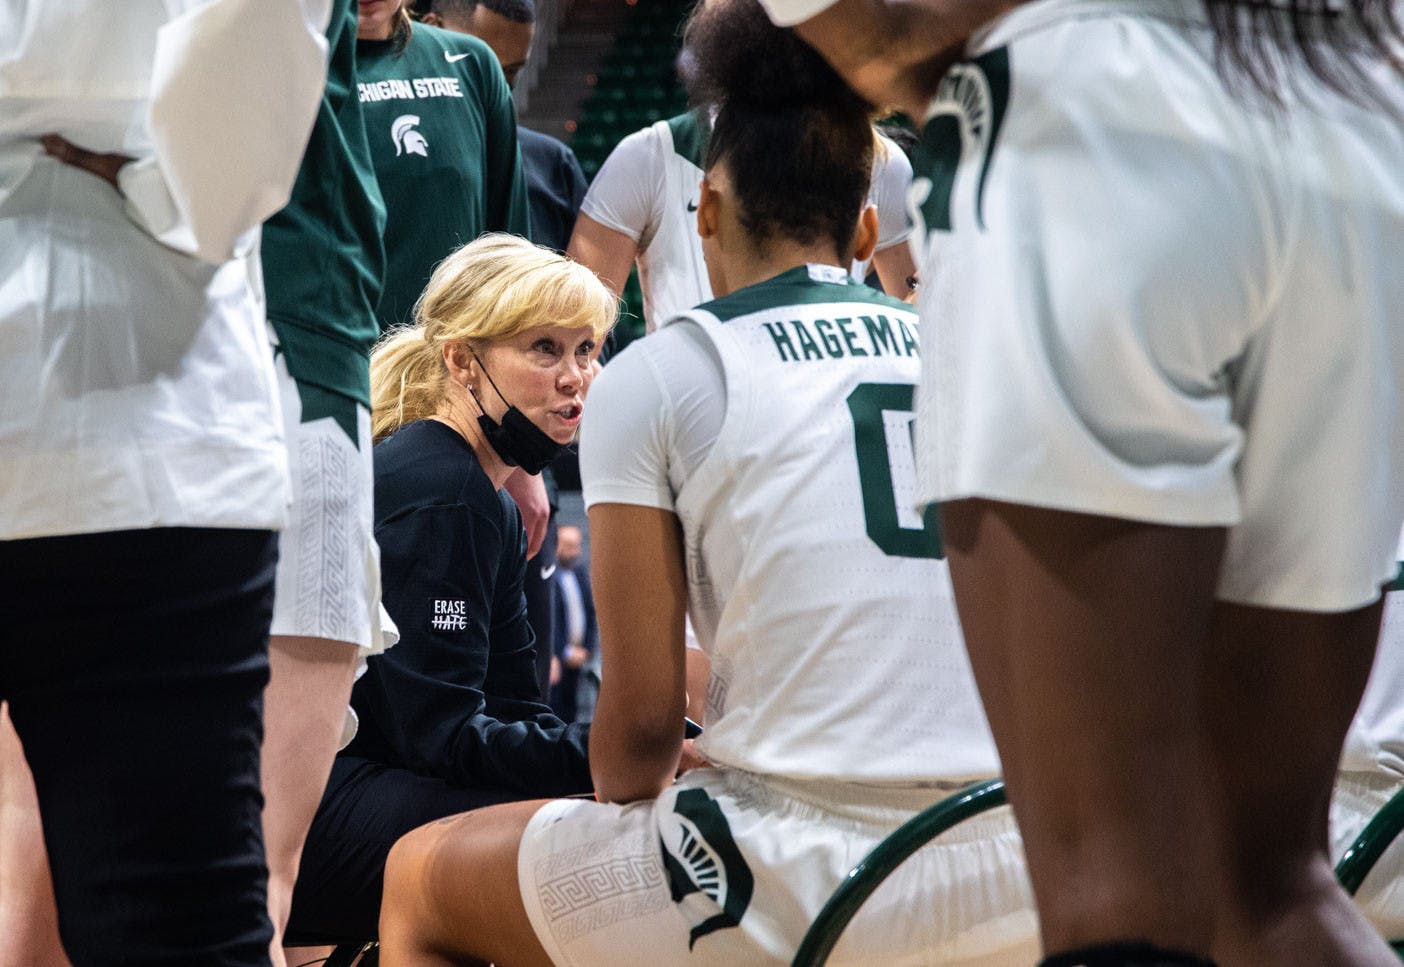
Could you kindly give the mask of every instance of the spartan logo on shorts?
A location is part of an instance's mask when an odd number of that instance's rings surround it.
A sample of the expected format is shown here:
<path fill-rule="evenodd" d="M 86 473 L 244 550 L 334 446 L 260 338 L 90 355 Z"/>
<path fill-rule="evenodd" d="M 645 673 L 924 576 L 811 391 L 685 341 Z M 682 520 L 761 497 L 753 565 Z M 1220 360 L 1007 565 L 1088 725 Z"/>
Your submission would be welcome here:
<path fill-rule="evenodd" d="M 979 228 L 984 229 L 983 212 L 984 191 L 993 151 L 1008 106 L 1010 75 L 1008 48 L 1002 47 L 952 67 L 943 78 L 932 101 L 913 164 L 916 176 L 909 197 L 909 210 L 918 229 L 915 237 L 923 242 L 931 232 L 952 230 L 959 173 L 971 171 L 971 165 L 961 163 L 978 159 L 978 174 L 970 173 L 960 180 L 960 211 L 971 211 Z"/>
<path fill-rule="evenodd" d="M 737 926 L 750 903 L 754 886 L 753 875 L 732 838 L 728 823 L 717 802 L 702 789 L 690 789 L 677 794 L 673 813 L 664 819 L 660 842 L 672 900 L 679 905 L 690 926 L 689 949 L 702 937 L 717 930 Z"/>

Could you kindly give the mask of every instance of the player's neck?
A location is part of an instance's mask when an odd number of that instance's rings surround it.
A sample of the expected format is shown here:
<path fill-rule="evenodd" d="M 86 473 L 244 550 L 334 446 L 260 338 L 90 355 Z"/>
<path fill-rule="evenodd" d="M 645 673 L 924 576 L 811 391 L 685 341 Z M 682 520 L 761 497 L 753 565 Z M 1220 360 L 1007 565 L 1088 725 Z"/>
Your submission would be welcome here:
<path fill-rule="evenodd" d="M 843 260 L 832 243 L 805 244 L 789 240 L 771 240 L 762 248 L 747 246 L 748 251 L 736 253 L 730 256 L 723 254 L 723 271 L 728 292 L 732 292 L 770 279 L 792 269 L 808 264 L 834 265 L 846 269 L 850 260 Z"/>

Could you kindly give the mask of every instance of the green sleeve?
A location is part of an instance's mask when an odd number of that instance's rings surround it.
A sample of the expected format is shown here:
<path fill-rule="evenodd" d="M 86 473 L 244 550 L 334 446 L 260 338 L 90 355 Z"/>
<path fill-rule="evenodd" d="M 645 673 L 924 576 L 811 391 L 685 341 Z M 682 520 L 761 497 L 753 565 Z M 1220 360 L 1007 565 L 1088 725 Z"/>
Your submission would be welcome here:
<path fill-rule="evenodd" d="M 486 231 L 502 231 L 531 238 L 526 182 L 519 148 L 514 104 L 503 74 L 495 58 L 478 59 L 486 125 L 485 166 Z"/>

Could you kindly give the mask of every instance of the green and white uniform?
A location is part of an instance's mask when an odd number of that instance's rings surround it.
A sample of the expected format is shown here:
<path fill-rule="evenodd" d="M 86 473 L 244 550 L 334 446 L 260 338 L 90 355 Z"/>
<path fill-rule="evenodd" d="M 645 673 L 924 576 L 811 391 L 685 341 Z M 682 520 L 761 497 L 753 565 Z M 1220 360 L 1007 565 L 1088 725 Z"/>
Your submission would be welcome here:
<path fill-rule="evenodd" d="M 524 903 L 548 952 L 558 964 L 787 964 L 811 919 L 851 866 L 897 825 L 954 788 L 999 768 L 964 650 L 939 540 L 912 511 L 915 481 L 910 424 L 919 366 L 918 326 L 910 307 L 850 280 L 838 266 L 803 266 L 683 314 L 612 361 L 593 386 L 580 446 L 586 501 L 662 508 L 678 515 L 684 535 L 691 616 L 711 663 L 705 731 L 697 746 L 718 768 L 691 771 L 657 800 L 621 807 L 575 802 L 548 804 L 533 818 L 518 855 Z M 1000 812 L 921 852 L 879 893 L 845 935 L 832 963 L 863 964 L 1030 962 L 1037 953 L 1032 906 L 1012 819 Z"/>
<path fill-rule="evenodd" d="M 277 366 L 293 491 L 288 524 L 280 540 L 272 633 L 349 642 L 372 653 L 381 650 L 379 558 L 372 531 L 372 483 L 369 420 L 369 351 L 379 333 L 374 313 L 384 269 L 384 210 L 370 160 L 356 87 L 356 3 L 341 0 L 327 30 L 330 58 L 326 88 L 289 204 L 264 224 L 261 251 L 267 313 L 277 344 Z"/>
<path fill-rule="evenodd" d="M 437 264 L 452 251 L 486 232 L 500 231 L 530 237 L 527 196 L 518 147 L 514 109 L 502 71 L 489 46 L 473 37 L 416 23 L 404 52 L 396 53 L 392 41 L 359 41 L 359 91 L 371 154 L 388 215 L 385 237 L 388 265 L 378 313 L 382 329 L 411 321 L 412 309 Z"/>
<path fill-rule="evenodd" d="M 610 155 L 589 188 L 580 212 L 639 243 L 637 261 L 643 295 L 646 330 L 652 333 L 664 320 L 713 298 L 697 231 L 696 209 L 710 127 L 702 113 L 693 111 L 656 123 L 623 139 Z M 869 200 L 878 210 L 879 238 L 877 252 L 906 243 L 910 232 L 904 201 L 912 179 L 912 168 L 900 148 L 883 137 L 884 150 L 877 155 Z M 859 282 L 866 277 L 870 262 L 855 262 L 850 271 Z"/>
<path fill-rule="evenodd" d="M 948 71 L 926 118 L 913 193 L 923 277 L 922 314 L 939 325 L 927 351 L 918 425 L 921 495 L 926 501 L 973 497 L 1171 525 L 1229 528 L 1217 593 L 1222 600 L 1262 607 L 1329 612 L 1363 607 L 1394 574 L 1404 499 L 1404 292 L 1404 141 L 1397 118 L 1404 109 L 1404 81 L 1380 71 L 1378 91 L 1396 112 L 1349 102 L 1306 77 L 1278 85 L 1287 103 L 1277 112 L 1227 89 L 1219 77 L 1213 33 L 1197 0 L 1038 0 L 1013 10 L 970 40 L 967 60 Z"/>

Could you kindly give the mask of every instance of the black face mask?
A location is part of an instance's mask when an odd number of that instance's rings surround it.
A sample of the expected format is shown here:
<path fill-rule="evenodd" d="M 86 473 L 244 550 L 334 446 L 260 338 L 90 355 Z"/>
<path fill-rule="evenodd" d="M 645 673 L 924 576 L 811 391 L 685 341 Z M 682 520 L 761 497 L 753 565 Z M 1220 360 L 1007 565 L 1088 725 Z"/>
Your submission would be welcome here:
<path fill-rule="evenodd" d="M 537 426 L 503 396 L 480 359 L 474 354 L 492 388 L 508 407 L 500 424 L 489 417 L 475 393 L 469 392 L 482 414 L 477 420 L 488 442 L 507 465 L 520 467 L 529 474 L 538 474 L 568 448 L 568 444 L 560 444 Z"/>

